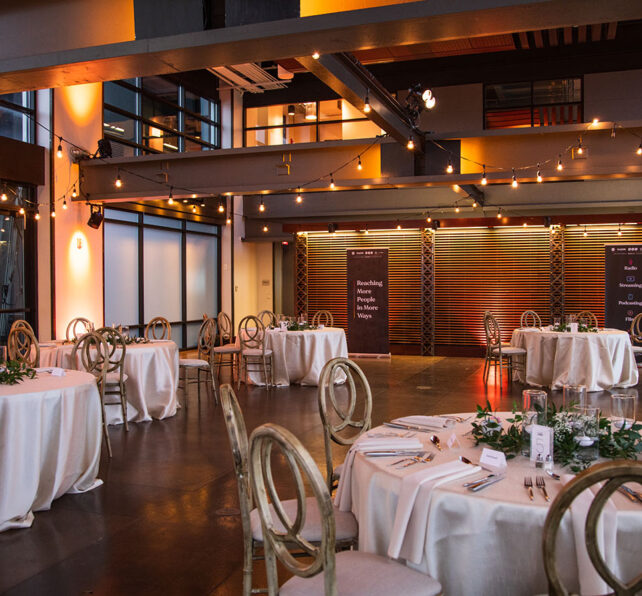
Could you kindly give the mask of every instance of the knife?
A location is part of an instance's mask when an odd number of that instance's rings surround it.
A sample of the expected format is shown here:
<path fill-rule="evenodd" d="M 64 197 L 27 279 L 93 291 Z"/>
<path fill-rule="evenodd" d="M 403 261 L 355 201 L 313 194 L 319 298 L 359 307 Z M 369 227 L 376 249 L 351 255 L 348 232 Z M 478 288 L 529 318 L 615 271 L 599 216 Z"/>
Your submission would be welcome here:
<path fill-rule="evenodd" d="M 486 482 L 479 484 L 468 489 L 469 490 L 473 492 L 476 492 L 483 489 L 504 479 L 504 476 L 500 476 L 495 478 L 491 479 Z"/>
<path fill-rule="evenodd" d="M 379 457 L 396 456 L 400 456 L 405 455 L 409 457 L 414 456 L 419 456 L 427 452 L 423 450 L 381 450 L 379 451 L 367 451 L 361 452 L 367 457 Z"/>
<path fill-rule="evenodd" d="M 465 483 L 462 486 L 466 488 L 472 488 L 480 484 L 482 484 L 495 477 L 495 474 L 491 474 L 489 475 L 477 480 Z"/>
<path fill-rule="evenodd" d="M 421 432 L 436 432 L 447 430 L 442 427 L 419 426 L 409 425 L 398 423 L 388 422 L 384 422 L 383 425 L 387 427 L 395 428 L 400 429 L 411 430 Z"/>
<path fill-rule="evenodd" d="M 639 502 L 642 503 L 642 495 L 636 491 L 624 485 L 622 485 L 618 488 L 622 490 L 620 492 L 626 493 L 628 496 L 632 497 Z"/>

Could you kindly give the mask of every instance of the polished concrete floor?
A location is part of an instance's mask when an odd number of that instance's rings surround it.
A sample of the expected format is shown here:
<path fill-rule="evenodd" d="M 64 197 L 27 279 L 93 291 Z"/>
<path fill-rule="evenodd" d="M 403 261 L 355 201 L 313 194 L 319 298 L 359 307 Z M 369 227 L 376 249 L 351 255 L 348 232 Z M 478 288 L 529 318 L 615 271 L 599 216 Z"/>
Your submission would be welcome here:
<path fill-rule="evenodd" d="M 37 513 L 32 528 L 0 533 L 0 593 L 16 595 L 135 594 L 237 595 L 241 593 L 242 537 L 235 476 L 220 407 L 204 396 L 198 401 L 194 387 L 188 397 L 188 406 L 171 419 L 131 425 L 128 434 L 120 427 L 109 428 L 115 457 L 109 462 L 104 455 L 99 474 L 105 485 L 85 495 L 66 495 L 54 502 L 51 511 Z M 483 385 L 482 376 L 483 360 L 474 358 L 429 358 L 402 356 L 387 360 L 359 360 L 373 389 L 373 425 L 401 415 L 470 411 L 488 399 L 495 410 L 510 409 L 520 398 L 521 385 L 504 383 L 503 393 L 496 384 Z M 279 423 L 298 435 L 320 465 L 323 461 L 323 443 L 317 405 L 316 388 L 291 386 L 269 393 L 260 387 L 241 388 L 239 398 L 249 431 L 267 421 Z M 593 400 L 606 406 L 609 395 L 590 394 Z M 261 568 L 256 573 L 259 585 L 265 585 Z"/>

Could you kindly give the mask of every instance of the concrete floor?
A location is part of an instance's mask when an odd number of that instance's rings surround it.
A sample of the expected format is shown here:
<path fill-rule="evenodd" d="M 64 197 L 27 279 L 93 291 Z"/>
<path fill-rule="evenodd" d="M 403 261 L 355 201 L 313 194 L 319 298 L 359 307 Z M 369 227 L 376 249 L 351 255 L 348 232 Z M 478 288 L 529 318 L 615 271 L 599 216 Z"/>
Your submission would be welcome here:
<path fill-rule="evenodd" d="M 109 427 L 115 457 L 109 462 L 103 454 L 100 473 L 105 485 L 84 495 L 67 495 L 55 501 L 50 511 L 36 513 L 33 528 L 0 533 L 0 593 L 12 595 L 137 594 L 237 595 L 241 593 L 242 537 L 236 482 L 221 409 L 203 395 L 199 405 L 194 385 L 188 397 L 189 407 L 181 409 L 175 417 L 161 421 L 131 425 L 129 434 L 121 427 Z M 471 411 L 488 399 L 496 411 L 510 409 L 514 401 L 520 401 L 522 385 L 514 383 L 501 392 L 496 384 L 484 385 L 482 378 L 483 359 L 399 356 L 389 361 L 359 360 L 373 389 L 373 426 L 402 415 Z M 296 433 L 319 464 L 323 466 L 323 443 L 315 388 L 293 386 L 268 393 L 263 388 L 242 386 L 239 397 L 249 431 L 265 422 L 276 422 Z M 608 394 L 589 394 L 595 403 L 608 408 Z M 255 566 L 256 585 L 265 585 L 261 566 Z M 557 391 L 552 398 L 557 401 L 561 397 Z"/>

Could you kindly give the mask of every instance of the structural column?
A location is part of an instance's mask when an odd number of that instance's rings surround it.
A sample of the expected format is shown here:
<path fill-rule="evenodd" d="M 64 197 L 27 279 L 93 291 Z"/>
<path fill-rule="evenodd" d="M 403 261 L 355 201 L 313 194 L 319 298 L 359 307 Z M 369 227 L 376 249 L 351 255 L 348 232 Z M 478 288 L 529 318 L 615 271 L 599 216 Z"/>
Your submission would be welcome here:
<path fill-rule="evenodd" d="M 308 264 L 307 251 L 307 234 L 297 234 L 295 242 L 296 253 L 295 254 L 295 306 L 296 314 L 300 315 L 307 312 L 308 300 L 308 281 L 307 268 Z"/>
<path fill-rule="evenodd" d="M 435 233 L 431 230 L 422 230 L 422 296 L 421 351 L 421 355 L 434 355 L 435 351 L 435 292 L 434 269 L 434 249 Z"/>
<path fill-rule="evenodd" d="M 549 248 L 550 252 L 550 309 L 551 319 L 564 316 L 565 306 L 564 262 L 565 258 L 564 235 L 564 226 L 551 227 Z"/>

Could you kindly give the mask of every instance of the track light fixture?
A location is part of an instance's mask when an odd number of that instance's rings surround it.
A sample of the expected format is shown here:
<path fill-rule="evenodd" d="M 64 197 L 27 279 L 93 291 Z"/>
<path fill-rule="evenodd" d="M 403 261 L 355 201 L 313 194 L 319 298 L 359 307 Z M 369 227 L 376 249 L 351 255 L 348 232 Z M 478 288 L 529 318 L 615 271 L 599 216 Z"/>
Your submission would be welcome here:
<path fill-rule="evenodd" d="M 98 229 L 103 221 L 104 216 L 100 205 L 90 205 L 90 216 L 87 225 L 94 229 Z"/>

